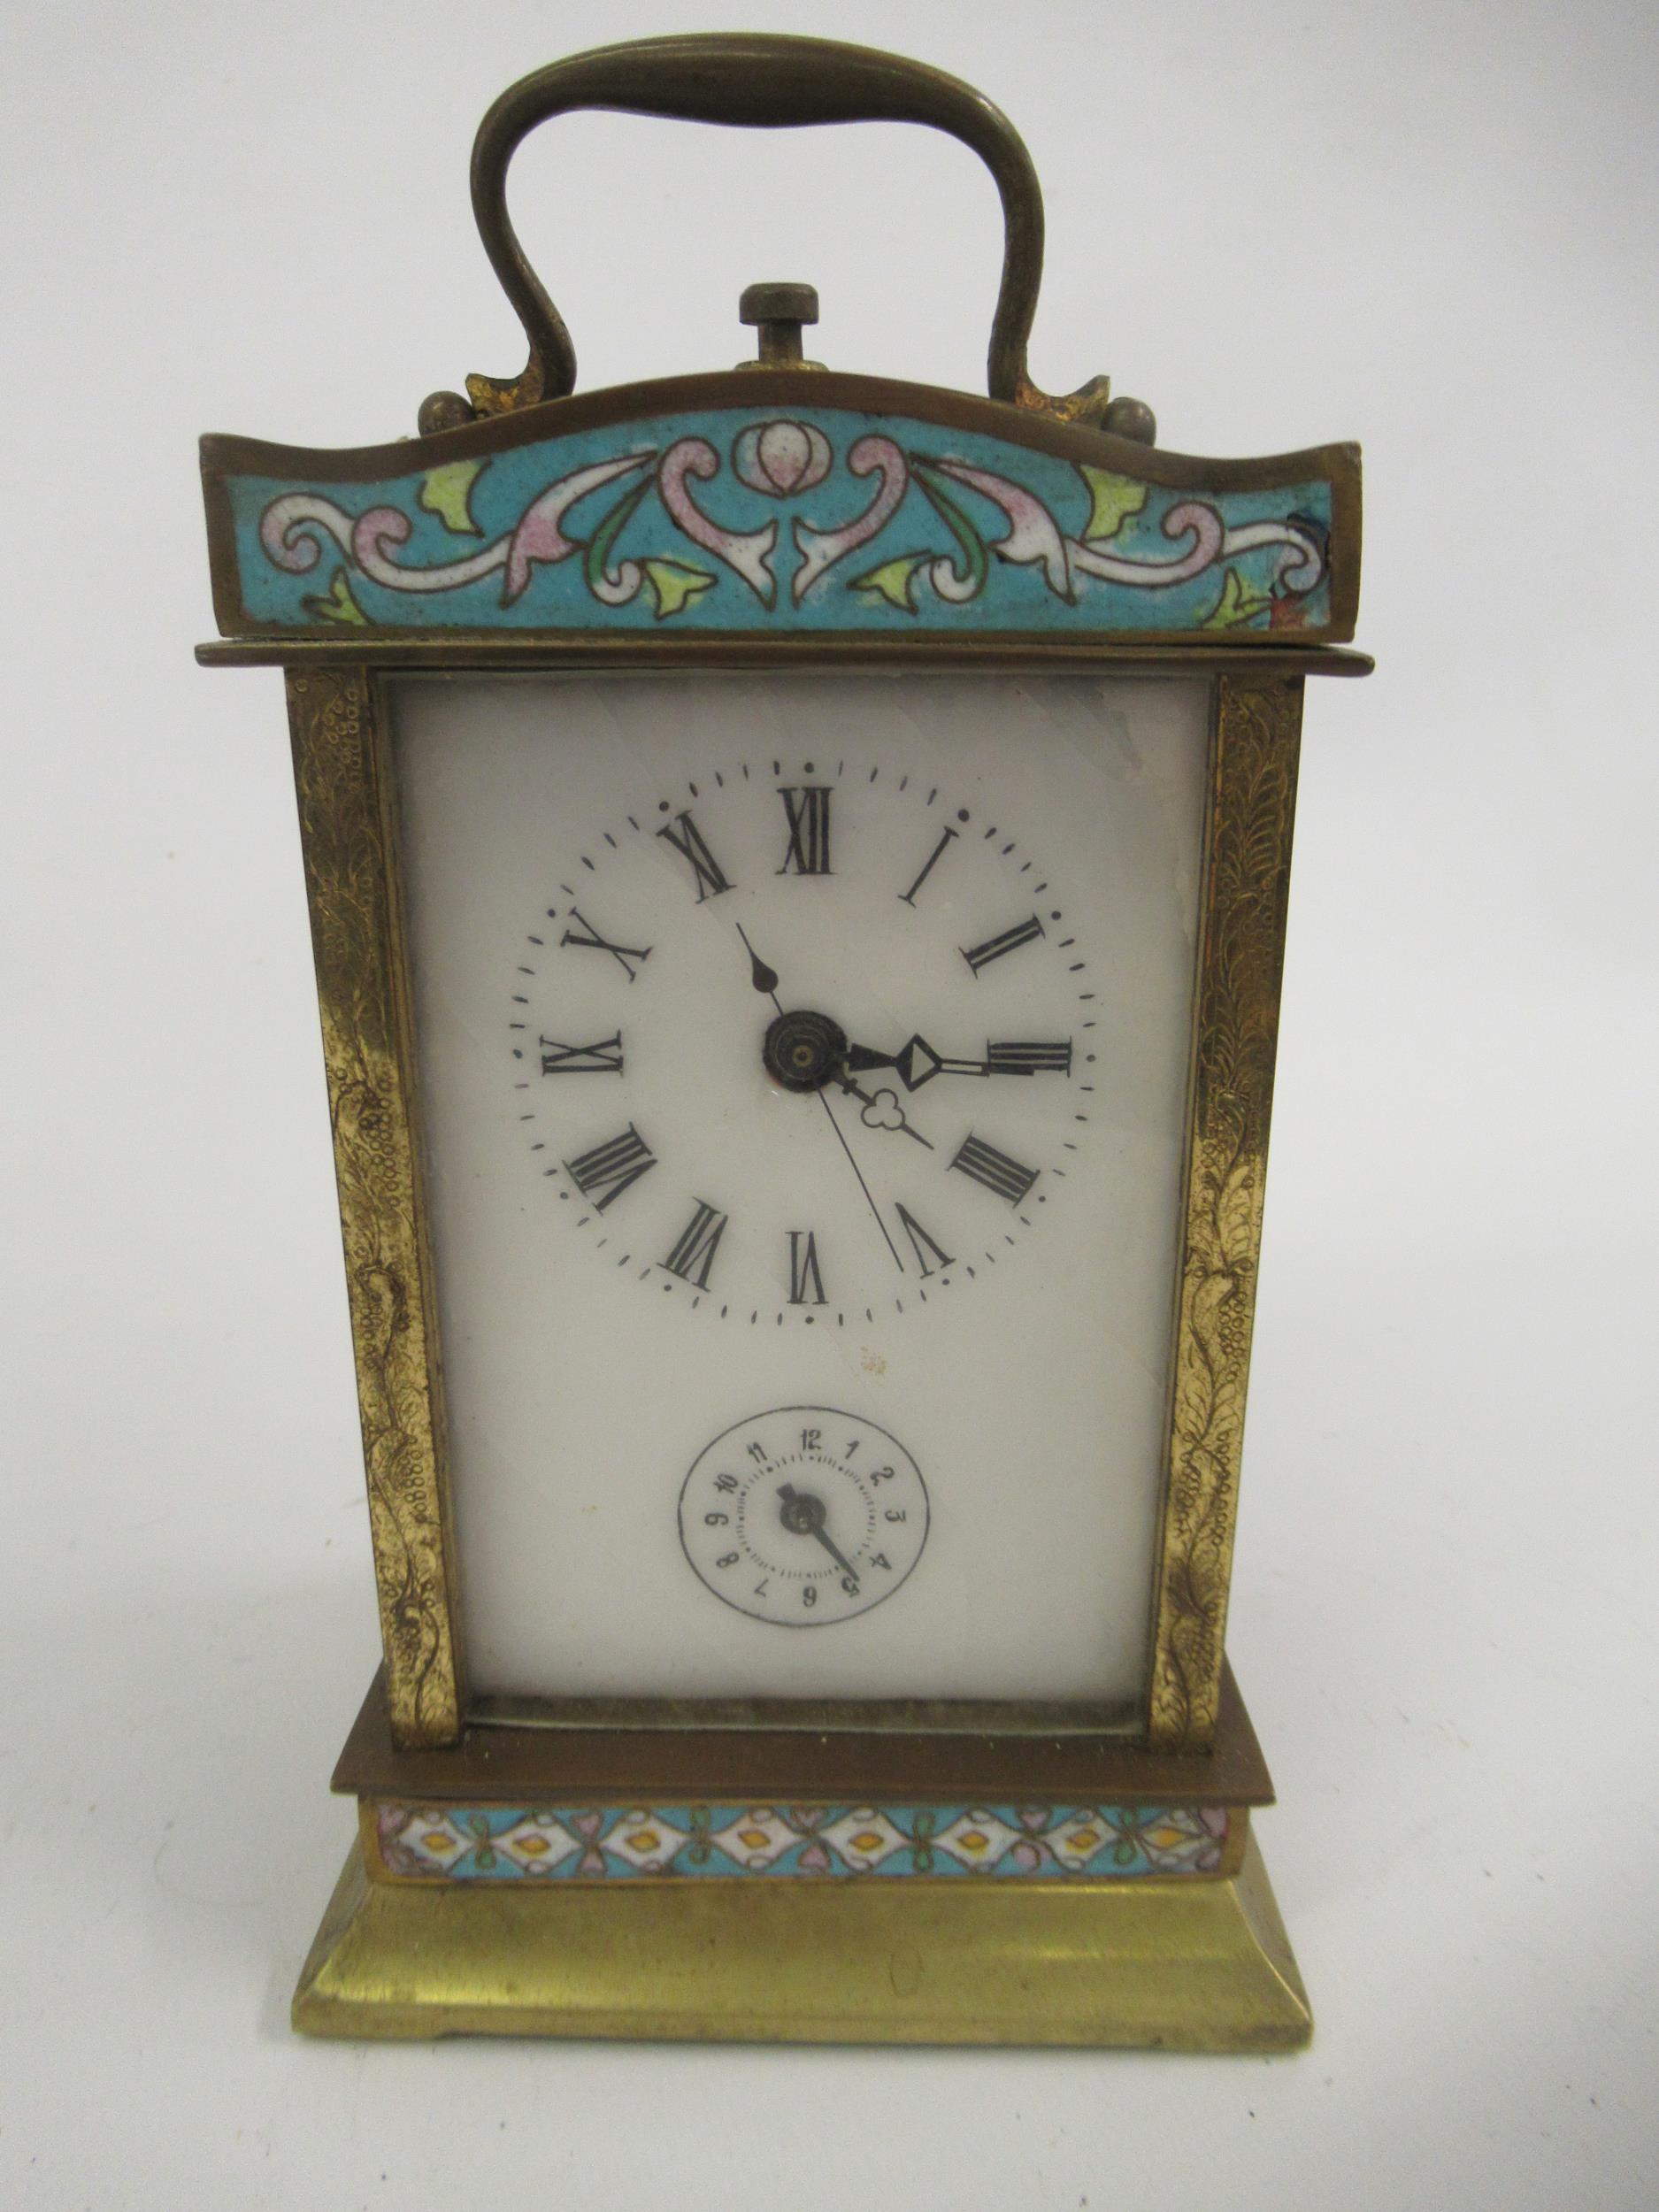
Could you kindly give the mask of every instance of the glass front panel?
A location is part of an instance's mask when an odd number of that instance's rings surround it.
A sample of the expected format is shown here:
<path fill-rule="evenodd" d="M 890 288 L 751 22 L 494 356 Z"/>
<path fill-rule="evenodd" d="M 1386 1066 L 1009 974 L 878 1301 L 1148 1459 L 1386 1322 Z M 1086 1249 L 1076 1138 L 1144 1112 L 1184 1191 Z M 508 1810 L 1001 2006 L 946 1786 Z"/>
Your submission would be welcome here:
<path fill-rule="evenodd" d="M 501 1695 L 1051 1700 L 1131 1706 L 1144 1692 L 1172 1313 L 1209 722 L 1204 684 L 1080 676 L 680 675 L 408 680 L 394 690 L 395 739 L 466 1646 L 474 1689 Z"/>

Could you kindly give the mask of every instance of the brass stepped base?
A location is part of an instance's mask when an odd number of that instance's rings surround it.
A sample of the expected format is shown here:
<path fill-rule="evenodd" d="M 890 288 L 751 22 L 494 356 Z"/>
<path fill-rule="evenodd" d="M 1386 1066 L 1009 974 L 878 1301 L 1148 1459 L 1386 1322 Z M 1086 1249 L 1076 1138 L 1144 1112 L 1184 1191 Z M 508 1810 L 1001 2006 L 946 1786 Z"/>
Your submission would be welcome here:
<path fill-rule="evenodd" d="M 355 1844 L 302 1974 L 293 2003 L 293 2025 L 306 2034 L 349 2039 L 424 2039 L 455 2033 L 806 2043 L 1149 2047 L 1200 2051 L 1272 2052 L 1302 2047 L 1312 2032 L 1307 2000 L 1254 1838 L 1235 1876 L 1056 1882 L 664 1880 L 534 1886 L 490 1883 L 408 1884 L 370 1881 Z"/>

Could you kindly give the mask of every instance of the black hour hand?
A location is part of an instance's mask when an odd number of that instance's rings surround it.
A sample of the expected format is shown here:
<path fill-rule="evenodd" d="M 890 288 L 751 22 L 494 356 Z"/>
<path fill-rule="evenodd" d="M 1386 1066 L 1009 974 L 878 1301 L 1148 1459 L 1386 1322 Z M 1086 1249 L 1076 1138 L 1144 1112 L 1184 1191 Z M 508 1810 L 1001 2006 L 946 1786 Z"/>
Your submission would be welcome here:
<path fill-rule="evenodd" d="M 950 1063 L 940 1056 L 918 1035 L 914 1035 L 897 1052 L 885 1053 L 855 1044 L 849 1047 L 846 1063 L 849 1073 L 892 1067 L 908 1089 L 913 1091 L 939 1073 L 949 1070 L 977 1073 L 986 1072 L 982 1063 Z"/>
<path fill-rule="evenodd" d="M 985 1077 L 995 1074 L 1030 1076 L 1041 1071 L 1071 1073 L 1071 1043 L 988 1043 L 984 1058 L 962 1058 L 939 1055 L 920 1035 L 914 1035 L 895 1053 L 883 1053 L 856 1044 L 849 1047 L 846 1064 L 850 1072 L 892 1066 L 908 1090 L 914 1091 L 940 1073 Z"/>
<path fill-rule="evenodd" d="M 857 1571 L 833 1542 L 826 1532 L 826 1509 L 821 1498 L 811 1493 L 798 1492 L 791 1484 L 781 1485 L 777 1494 L 783 1502 L 780 1519 L 789 1532 L 810 1536 L 827 1551 L 846 1577 L 856 1585 Z"/>

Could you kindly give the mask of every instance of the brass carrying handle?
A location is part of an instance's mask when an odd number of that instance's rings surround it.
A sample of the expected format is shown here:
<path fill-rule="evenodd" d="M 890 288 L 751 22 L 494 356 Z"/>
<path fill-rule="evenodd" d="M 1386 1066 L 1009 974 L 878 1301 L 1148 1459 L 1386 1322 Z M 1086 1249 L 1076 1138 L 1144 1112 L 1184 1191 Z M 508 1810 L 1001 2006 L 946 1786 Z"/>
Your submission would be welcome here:
<path fill-rule="evenodd" d="M 480 126 L 472 159 L 472 197 L 481 242 L 530 342 L 527 368 L 509 382 L 471 374 L 466 380 L 473 414 L 505 413 L 572 392 L 577 362 L 568 329 L 528 261 L 509 220 L 505 196 L 506 170 L 519 142 L 538 123 L 584 108 L 764 128 L 874 120 L 908 121 L 945 131 L 979 154 L 996 182 L 1004 217 L 1004 257 L 988 352 L 988 388 L 992 398 L 1061 413 L 1067 419 L 1099 419 L 1107 401 L 1104 380 L 1097 379 L 1070 400 L 1053 401 L 1029 384 L 1025 352 L 1040 288 L 1045 230 L 1041 190 L 1030 156 L 1010 122 L 992 103 L 963 81 L 918 62 L 850 44 L 808 37 L 738 33 L 656 38 L 589 50 L 526 75 L 496 99 Z"/>

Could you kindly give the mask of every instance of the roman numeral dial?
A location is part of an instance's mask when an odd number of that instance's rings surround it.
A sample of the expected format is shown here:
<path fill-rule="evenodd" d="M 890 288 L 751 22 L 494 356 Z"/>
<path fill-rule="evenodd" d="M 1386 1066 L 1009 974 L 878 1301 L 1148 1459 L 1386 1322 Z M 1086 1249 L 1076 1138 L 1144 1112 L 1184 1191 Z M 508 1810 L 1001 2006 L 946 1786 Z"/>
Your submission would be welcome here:
<path fill-rule="evenodd" d="M 1026 1167 L 972 1133 L 962 1143 L 949 1166 L 1016 1208 L 1021 1203 L 1037 1181 L 1040 1170 Z"/>
<path fill-rule="evenodd" d="M 987 1073 L 1026 1076 L 1046 1071 L 1071 1075 L 1073 1046 L 1068 1041 L 1051 1043 L 1018 1042 L 988 1043 L 987 1048 L 986 1070 Z"/>
<path fill-rule="evenodd" d="M 907 1209 L 902 1202 L 896 1207 L 897 1216 L 910 1243 L 917 1270 L 924 1280 L 934 1272 L 955 1266 L 956 1260 Z"/>
<path fill-rule="evenodd" d="M 610 1037 L 589 1045 L 572 1045 L 543 1036 L 539 1040 L 542 1075 L 593 1072 L 623 1074 L 624 1065 L 620 1032 Z"/>
<path fill-rule="evenodd" d="M 793 1305 L 823 1305 L 827 1302 L 818 1254 L 816 1235 L 811 1232 L 791 1230 L 788 1234 L 789 1302 Z"/>
<path fill-rule="evenodd" d="M 902 902 L 914 907 L 917 897 L 943 855 L 960 833 L 957 830 L 948 826 L 943 829 L 925 862 L 907 890 L 899 895 Z"/>
<path fill-rule="evenodd" d="M 564 1163 L 572 1181 L 601 1214 L 657 1164 L 655 1156 L 631 1122 L 623 1132 Z"/>
<path fill-rule="evenodd" d="M 662 1265 L 670 1272 L 701 1289 L 708 1289 L 713 1263 L 730 1217 L 703 1201 L 697 1201 L 693 1213 Z"/>
<path fill-rule="evenodd" d="M 1041 939 L 1045 933 L 1040 917 L 1033 915 L 973 947 L 962 949 L 962 956 L 976 976 L 995 962 Z"/>
<path fill-rule="evenodd" d="M 657 834 L 689 863 L 695 886 L 697 903 L 733 889 L 689 810 L 683 810 L 671 822 L 659 828 Z"/>
<path fill-rule="evenodd" d="M 1012 755 L 979 746 L 961 789 L 946 788 L 949 764 L 979 709 L 909 718 L 884 756 L 864 733 L 891 718 L 850 688 L 828 714 L 806 687 L 786 686 L 726 715 L 710 711 L 713 688 L 662 711 L 662 727 L 586 759 L 582 787 L 613 797 L 525 827 L 547 860 L 526 909 L 534 920 L 508 968 L 513 1084 L 503 1135 L 520 1130 L 554 1205 L 520 1208 L 533 1265 L 592 1271 L 591 1298 L 618 1329 L 625 1310 L 719 1319 L 786 1366 L 836 1343 L 841 1363 L 887 1358 L 883 1327 L 950 1329 L 949 1314 L 996 1284 L 1007 1328 L 1025 1325 L 1006 1293 L 1027 1245 L 1089 1192 L 1095 1086 L 1110 1064 L 1097 1013 L 1098 891 L 1051 882 L 1041 847 L 1069 840 L 1041 780 Z M 812 1484 L 791 1473 L 803 1518 L 761 1581 L 799 1600 L 788 1563 L 806 1559 Z M 734 734 L 726 750 L 703 741 L 720 728 L 772 733 L 764 750 Z M 811 726 L 812 743 L 787 741 L 795 719 Z M 1032 799 L 1037 830 L 1027 842 L 1021 796 Z M 882 1573 L 872 1553 L 856 1579 Z M 805 1369 L 787 1388 L 811 1394 Z"/>
<path fill-rule="evenodd" d="M 595 930 L 580 910 L 572 905 L 570 910 L 570 920 L 579 926 L 573 929 L 567 926 L 559 941 L 561 948 L 572 947 L 600 951 L 609 955 L 618 964 L 630 984 L 634 981 L 640 967 L 649 956 L 651 947 L 635 948 L 611 941 Z"/>
<path fill-rule="evenodd" d="M 780 792 L 787 819 L 787 843 L 780 874 L 825 875 L 831 873 L 830 839 L 832 788 L 811 785 L 804 787 L 782 787 Z"/>

